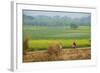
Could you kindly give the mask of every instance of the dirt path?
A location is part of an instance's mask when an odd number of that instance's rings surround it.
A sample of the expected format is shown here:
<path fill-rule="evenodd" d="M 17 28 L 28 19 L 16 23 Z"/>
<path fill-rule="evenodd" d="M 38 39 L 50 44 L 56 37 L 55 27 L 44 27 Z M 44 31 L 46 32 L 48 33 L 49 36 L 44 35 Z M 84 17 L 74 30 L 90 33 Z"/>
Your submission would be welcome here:
<path fill-rule="evenodd" d="M 27 54 L 23 56 L 23 62 L 33 62 L 46 61 L 52 61 L 65 60 L 77 60 L 86 59 L 90 59 L 91 57 L 91 51 L 90 47 L 85 47 L 87 48 L 83 48 L 71 49 L 63 49 L 62 53 L 58 56 L 54 55 L 49 55 L 46 50 L 40 51 L 31 52 L 27 52 Z"/>

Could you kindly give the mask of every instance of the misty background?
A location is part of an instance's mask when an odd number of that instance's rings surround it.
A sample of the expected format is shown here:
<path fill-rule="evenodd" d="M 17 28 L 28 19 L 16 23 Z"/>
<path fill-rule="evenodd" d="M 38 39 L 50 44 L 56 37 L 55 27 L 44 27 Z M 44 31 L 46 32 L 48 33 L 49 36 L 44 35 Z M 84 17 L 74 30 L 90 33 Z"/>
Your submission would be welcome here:
<path fill-rule="evenodd" d="M 56 11 L 43 11 L 29 10 L 23 10 L 23 24 L 26 25 L 42 26 L 54 26 L 52 27 L 57 26 L 71 26 L 69 25 L 74 24 L 80 26 L 90 26 L 91 22 L 91 14 L 90 13 L 86 13 L 74 12 L 70 12 Z"/>

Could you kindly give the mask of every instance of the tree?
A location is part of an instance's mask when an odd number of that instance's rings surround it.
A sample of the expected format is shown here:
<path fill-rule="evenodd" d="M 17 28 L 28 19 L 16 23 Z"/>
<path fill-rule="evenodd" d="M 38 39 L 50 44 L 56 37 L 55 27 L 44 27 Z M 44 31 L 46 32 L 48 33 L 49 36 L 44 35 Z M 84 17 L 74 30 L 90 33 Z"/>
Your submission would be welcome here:
<path fill-rule="evenodd" d="M 75 29 L 79 28 L 78 27 L 78 25 L 76 24 L 72 24 L 71 23 L 70 28 Z"/>

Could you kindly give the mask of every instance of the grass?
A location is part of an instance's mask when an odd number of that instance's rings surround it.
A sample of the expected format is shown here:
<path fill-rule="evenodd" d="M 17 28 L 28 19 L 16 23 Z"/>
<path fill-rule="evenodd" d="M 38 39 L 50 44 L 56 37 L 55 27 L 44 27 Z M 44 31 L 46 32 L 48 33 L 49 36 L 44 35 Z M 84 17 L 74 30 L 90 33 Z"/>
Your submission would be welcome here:
<path fill-rule="evenodd" d="M 72 39 L 67 39 L 69 40 L 29 40 L 28 45 L 29 45 L 29 49 L 27 50 L 32 51 L 36 50 L 34 51 L 39 50 L 44 50 L 48 49 L 49 46 L 55 43 L 61 43 L 64 49 L 65 48 L 71 48 L 73 41 Z M 76 40 L 77 47 L 89 47 L 90 45 L 90 44 L 89 40 L 85 39 L 80 39 Z"/>

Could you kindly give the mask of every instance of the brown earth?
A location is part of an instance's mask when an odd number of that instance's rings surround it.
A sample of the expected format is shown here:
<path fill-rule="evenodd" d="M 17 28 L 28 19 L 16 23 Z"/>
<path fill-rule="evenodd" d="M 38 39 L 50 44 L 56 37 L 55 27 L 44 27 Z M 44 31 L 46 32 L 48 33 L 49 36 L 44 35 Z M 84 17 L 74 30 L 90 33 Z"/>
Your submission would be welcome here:
<path fill-rule="evenodd" d="M 91 49 L 89 48 L 78 48 L 76 49 L 63 49 L 63 50 L 60 55 L 56 56 L 58 55 L 52 55 L 48 54 L 47 50 L 41 51 L 25 52 L 27 53 L 24 55 L 23 56 L 23 62 L 35 62 L 48 61 L 57 61 L 70 60 L 80 60 L 87 59 L 91 59 Z"/>

